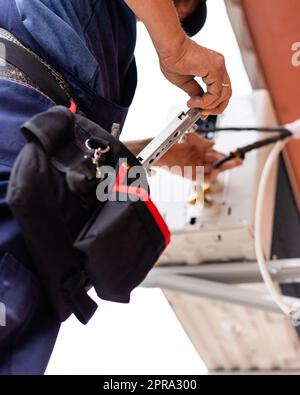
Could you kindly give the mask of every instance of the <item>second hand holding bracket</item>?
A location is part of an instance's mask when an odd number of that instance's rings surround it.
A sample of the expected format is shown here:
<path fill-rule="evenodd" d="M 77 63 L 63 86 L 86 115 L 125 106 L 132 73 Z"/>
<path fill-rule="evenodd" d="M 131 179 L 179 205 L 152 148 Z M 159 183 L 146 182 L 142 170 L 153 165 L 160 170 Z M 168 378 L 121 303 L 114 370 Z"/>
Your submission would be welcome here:
<path fill-rule="evenodd" d="M 201 118 L 202 112 L 198 109 L 191 109 L 186 112 L 181 112 L 165 129 L 146 146 L 138 156 L 138 158 L 146 170 L 151 173 L 151 168 L 158 161 L 178 142 L 184 142 L 184 135 L 191 130 L 192 130 L 197 121 Z"/>

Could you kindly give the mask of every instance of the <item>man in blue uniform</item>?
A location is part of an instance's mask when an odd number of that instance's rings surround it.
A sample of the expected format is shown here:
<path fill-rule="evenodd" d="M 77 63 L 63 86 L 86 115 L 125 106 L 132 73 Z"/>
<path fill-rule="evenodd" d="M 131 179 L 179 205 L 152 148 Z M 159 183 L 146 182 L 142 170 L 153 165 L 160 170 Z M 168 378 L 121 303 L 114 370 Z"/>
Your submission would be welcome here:
<path fill-rule="evenodd" d="M 191 98 L 189 106 L 203 108 L 205 114 L 217 114 L 223 111 L 227 104 L 231 94 L 230 82 L 222 56 L 199 46 L 189 39 L 182 29 L 178 20 L 178 15 L 186 22 L 182 25 L 188 33 L 193 34 L 202 27 L 205 17 L 205 0 L 175 0 L 177 13 L 172 0 L 161 1 L 155 0 L 0 0 L 0 35 L 24 47 L 42 59 L 56 76 L 63 86 L 68 85 L 88 117 L 108 130 L 116 123 L 122 128 L 136 88 L 136 68 L 134 58 L 136 35 L 136 17 L 145 23 L 156 47 L 163 73 L 171 82 L 187 92 Z M 0 67 L 0 280 L 0 301 L 6 306 L 6 327 L 0 327 L 0 374 L 41 374 L 45 371 L 60 325 L 54 316 L 44 296 L 37 279 L 31 269 L 30 259 L 19 228 L 10 211 L 5 198 L 10 172 L 16 158 L 25 142 L 19 130 L 22 124 L 36 114 L 45 111 L 55 103 L 48 97 L 20 70 L 7 63 L 4 67 Z M 210 144 L 194 136 L 189 142 L 191 151 L 210 151 L 210 160 L 217 155 Z M 186 147 L 183 153 L 177 147 L 175 151 L 177 162 L 184 165 L 186 158 Z M 208 92 L 204 95 L 194 76 L 201 76 L 208 87 Z M 197 159 L 193 164 L 203 164 L 203 153 Z M 232 167 L 239 163 L 233 162 L 227 166 Z"/>

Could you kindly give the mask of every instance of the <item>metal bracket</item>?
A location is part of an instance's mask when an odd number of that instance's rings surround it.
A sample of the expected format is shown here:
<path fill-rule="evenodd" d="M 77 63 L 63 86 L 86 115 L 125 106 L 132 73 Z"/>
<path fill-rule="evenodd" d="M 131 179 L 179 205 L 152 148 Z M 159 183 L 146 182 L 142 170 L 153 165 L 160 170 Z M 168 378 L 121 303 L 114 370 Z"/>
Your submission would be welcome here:
<path fill-rule="evenodd" d="M 256 263 L 235 262 L 231 263 L 188 265 L 172 265 L 157 267 L 151 271 L 149 275 L 141 286 L 148 287 L 158 287 L 164 289 L 172 290 L 197 296 L 248 307 L 275 313 L 282 314 L 281 310 L 276 305 L 268 293 L 260 292 L 242 288 L 235 284 L 258 283 L 262 281 L 258 267 Z M 270 272 L 275 282 L 282 283 L 300 283 L 300 259 L 285 259 L 287 260 L 270 261 Z M 299 299 L 290 297 L 284 297 L 284 301 L 288 304 L 292 306 L 299 303 Z"/>

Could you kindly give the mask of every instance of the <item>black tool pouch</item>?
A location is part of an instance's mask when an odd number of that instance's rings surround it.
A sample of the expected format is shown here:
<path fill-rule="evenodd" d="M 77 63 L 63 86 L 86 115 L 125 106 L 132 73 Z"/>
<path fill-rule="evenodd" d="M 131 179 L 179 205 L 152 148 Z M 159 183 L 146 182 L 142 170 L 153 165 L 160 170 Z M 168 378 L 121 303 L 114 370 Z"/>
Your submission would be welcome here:
<path fill-rule="evenodd" d="M 129 301 L 131 291 L 142 282 L 168 243 L 170 234 L 167 227 L 150 198 L 145 173 L 136 157 L 119 141 L 106 131 L 83 116 L 73 114 L 66 107 L 59 106 L 51 108 L 48 112 L 38 115 L 23 125 L 22 131 L 28 142 L 19 155 L 12 172 L 7 195 L 8 202 L 15 217 L 21 227 L 37 273 L 60 321 L 67 319 L 73 312 L 82 323 L 87 323 L 97 308 L 96 303 L 87 295 L 87 291 L 92 285 L 101 299 L 125 303 Z"/>

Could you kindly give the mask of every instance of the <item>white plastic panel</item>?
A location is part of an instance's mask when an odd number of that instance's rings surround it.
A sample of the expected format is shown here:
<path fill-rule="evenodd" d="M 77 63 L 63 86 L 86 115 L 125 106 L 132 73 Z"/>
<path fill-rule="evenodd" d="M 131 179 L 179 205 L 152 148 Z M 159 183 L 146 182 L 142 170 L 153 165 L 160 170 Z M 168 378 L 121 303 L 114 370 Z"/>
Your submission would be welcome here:
<path fill-rule="evenodd" d="M 287 371 L 300 369 L 300 347 L 297 334 L 289 319 L 279 315 L 219 302 L 169 291 L 165 294 L 180 321 L 209 370 L 220 370 L 231 371 L 236 370 L 245 371 L 256 370 L 267 371 L 280 370 Z M 247 285 L 252 289 L 265 290 L 263 285 Z"/>

